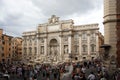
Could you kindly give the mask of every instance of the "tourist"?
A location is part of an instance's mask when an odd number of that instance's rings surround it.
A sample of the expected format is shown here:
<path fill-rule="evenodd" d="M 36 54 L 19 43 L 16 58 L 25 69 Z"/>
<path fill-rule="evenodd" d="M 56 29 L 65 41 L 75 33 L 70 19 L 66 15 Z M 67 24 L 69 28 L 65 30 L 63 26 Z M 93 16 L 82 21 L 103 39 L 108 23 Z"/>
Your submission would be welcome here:
<path fill-rule="evenodd" d="M 93 72 L 92 71 L 88 77 L 88 80 L 95 80 L 96 78 Z"/>

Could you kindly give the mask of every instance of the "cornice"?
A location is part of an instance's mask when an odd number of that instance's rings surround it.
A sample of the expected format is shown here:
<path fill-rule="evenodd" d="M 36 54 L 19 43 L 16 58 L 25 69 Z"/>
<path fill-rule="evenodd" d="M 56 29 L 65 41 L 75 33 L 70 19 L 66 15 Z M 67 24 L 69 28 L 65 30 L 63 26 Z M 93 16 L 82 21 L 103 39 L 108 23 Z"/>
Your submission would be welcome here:
<path fill-rule="evenodd" d="M 104 24 L 112 22 L 120 22 L 120 19 L 109 19 L 107 20 L 106 20 L 102 23 Z"/>

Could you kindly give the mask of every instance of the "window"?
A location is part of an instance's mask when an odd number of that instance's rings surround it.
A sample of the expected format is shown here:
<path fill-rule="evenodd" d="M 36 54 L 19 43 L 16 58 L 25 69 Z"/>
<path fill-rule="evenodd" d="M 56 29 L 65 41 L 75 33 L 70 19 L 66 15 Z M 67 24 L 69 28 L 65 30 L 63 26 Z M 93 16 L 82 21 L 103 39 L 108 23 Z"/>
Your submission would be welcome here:
<path fill-rule="evenodd" d="M 74 39 L 78 39 L 79 37 L 78 33 L 77 35 L 76 33 L 74 36 Z"/>
<path fill-rule="evenodd" d="M 95 39 L 95 33 L 92 33 L 91 36 L 91 40 Z"/>
<path fill-rule="evenodd" d="M 87 40 L 87 34 L 85 33 L 82 34 L 82 39 L 85 40 Z"/>
<path fill-rule="evenodd" d="M 75 57 L 75 60 L 78 60 L 78 57 Z"/>
<path fill-rule="evenodd" d="M 84 45 L 82 46 L 83 50 L 81 51 L 86 52 L 87 52 L 87 45 Z"/>
<path fill-rule="evenodd" d="M 2 41 L 3 44 L 5 44 L 5 41 Z"/>
<path fill-rule="evenodd" d="M 75 53 L 78 53 L 78 48 L 79 48 L 76 44 L 75 46 Z"/>
<path fill-rule="evenodd" d="M 2 59 L 2 62 L 5 62 L 5 59 Z"/>
<path fill-rule="evenodd" d="M 4 57 L 4 53 L 2 53 L 1 56 Z"/>
<path fill-rule="evenodd" d="M 76 34 L 74 36 L 74 43 L 77 44 L 79 43 L 79 36 L 80 35 Z"/>
<path fill-rule="evenodd" d="M 4 47 L 2 47 L 2 50 L 4 50 Z"/>
<path fill-rule="evenodd" d="M 9 53 L 9 58 L 11 56 Z"/>
<path fill-rule="evenodd" d="M 29 44 L 30 45 L 32 45 L 32 41 L 30 39 Z"/>
<path fill-rule="evenodd" d="M 11 49 L 12 48 L 9 48 L 9 52 Z"/>
<path fill-rule="evenodd" d="M 95 52 L 95 50 L 96 46 L 93 44 L 91 44 L 91 52 Z"/>
<path fill-rule="evenodd" d="M 24 46 L 27 46 L 27 40 L 24 41 Z"/>

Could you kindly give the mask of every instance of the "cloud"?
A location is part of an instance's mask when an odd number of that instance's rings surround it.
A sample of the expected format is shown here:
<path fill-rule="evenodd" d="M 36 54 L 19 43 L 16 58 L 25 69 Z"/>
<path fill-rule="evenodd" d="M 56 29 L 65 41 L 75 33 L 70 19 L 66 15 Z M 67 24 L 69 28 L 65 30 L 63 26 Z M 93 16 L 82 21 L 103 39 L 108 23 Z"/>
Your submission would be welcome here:
<path fill-rule="evenodd" d="M 44 1 L 42 0 L 32 0 L 33 4 L 42 10 L 43 14 L 47 15 L 46 16 L 54 14 L 53 13 L 58 15 L 61 16 L 67 16 L 72 15 L 76 13 L 80 15 L 85 14 L 90 11 L 96 8 L 99 8 L 101 5 L 101 0 L 51 0 L 53 1 L 49 0 Z"/>
<path fill-rule="evenodd" d="M 52 15 L 54 14 L 60 17 L 60 19 L 67 19 L 71 18 L 71 19 L 75 20 L 75 23 L 80 24 L 78 23 L 82 24 L 81 22 L 86 23 L 89 21 L 90 22 L 96 23 L 96 20 L 101 22 L 101 17 L 104 16 L 100 13 L 103 12 L 101 8 L 103 5 L 103 0 L 0 0 L 0 28 L 6 29 L 5 30 L 5 31 L 11 34 L 21 36 L 23 31 L 35 30 L 38 24 L 42 23 L 47 22 L 48 18 Z M 99 19 L 96 18 L 98 14 L 99 18 L 98 16 Z M 96 12 L 100 12 L 98 13 L 96 15 Z M 92 19 L 93 16 L 95 19 Z M 94 17 L 95 14 L 96 17 Z M 93 20 L 88 20 L 91 19 Z M 78 22 L 79 20 L 80 22 Z"/>

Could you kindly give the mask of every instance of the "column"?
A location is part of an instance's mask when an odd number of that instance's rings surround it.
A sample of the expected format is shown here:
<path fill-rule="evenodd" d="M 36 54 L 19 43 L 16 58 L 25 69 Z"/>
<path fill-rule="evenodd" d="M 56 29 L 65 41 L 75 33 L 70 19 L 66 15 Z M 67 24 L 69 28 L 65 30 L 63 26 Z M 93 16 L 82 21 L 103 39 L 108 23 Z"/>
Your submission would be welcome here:
<path fill-rule="evenodd" d="M 73 47 L 72 41 L 73 43 L 72 39 L 73 41 L 72 36 L 72 34 L 70 34 L 68 38 L 68 50 L 69 48 L 68 53 L 70 54 L 74 54 L 72 53 L 73 51 L 73 50 L 72 47 L 73 49 L 72 45 Z"/>
<path fill-rule="evenodd" d="M 47 56 L 47 37 L 45 37 L 44 40 L 44 55 Z"/>
<path fill-rule="evenodd" d="M 40 51 L 39 53 L 39 46 L 40 48 L 39 43 L 39 38 L 37 38 L 37 52 L 36 57 L 39 57 L 40 53 L 39 55 Z"/>
<path fill-rule="evenodd" d="M 31 60 L 35 59 L 34 58 L 34 53 L 35 55 L 34 50 L 34 41 L 32 39 L 31 44 L 32 42 L 31 49 Z"/>
<path fill-rule="evenodd" d="M 99 45 L 98 38 L 98 34 L 96 32 L 96 57 L 100 56 L 99 55 Z"/>
<path fill-rule="evenodd" d="M 81 47 L 82 43 L 81 45 L 82 41 L 81 38 L 81 34 L 79 34 L 79 54 L 81 57 L 82 53 L 81 54 L 82 50 L 81 48 L 83 47 Z"/>
<path fill-rule="evenodd" d="M 90 34 L 88 32 L 87 37 L 87 43 L 88 51 L 88 55 L 90 55 Z"/>
<path fill-rule="evenodd" d="M 27 38 L 27 58 L 29 54 L 29 40 Z"/>
<path fill-rule="evenodd" d="M 62 58 L 63 52 L 63 42 L 62 44 L 63 41 L 62 36 L 61 34 L 59 38 L 60 42 L 60 50 L 59 48 L 60 52 L 60 61 L 62 61 L 62 60 L 63 56 Z"/>
<path fill-rule="evenodd" d="M 32 41 L 32 56 L 34 60 L 35 53 L 36 55 L 35 50 L 35 41 L 36 40 Z"/>

